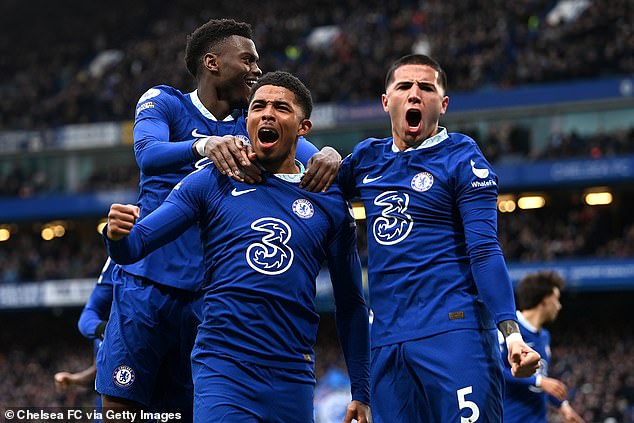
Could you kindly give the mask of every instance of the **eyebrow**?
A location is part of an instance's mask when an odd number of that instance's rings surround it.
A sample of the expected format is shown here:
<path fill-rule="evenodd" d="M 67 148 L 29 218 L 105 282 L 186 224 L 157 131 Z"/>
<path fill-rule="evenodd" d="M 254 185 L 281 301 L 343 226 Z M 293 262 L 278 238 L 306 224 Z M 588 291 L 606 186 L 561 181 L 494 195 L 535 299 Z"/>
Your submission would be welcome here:
<path fill-rule="evenodd" d="M 263 104 L 272 103 L 274 107 L 280 106 L 281 105 L 285 105 L 289 107 L 291 107 L 291 103 L 286 101 L 274 100 L 275 101 L 260 99 L 254 99 L 251 104 L 256 104 L 260 105 Z"/>

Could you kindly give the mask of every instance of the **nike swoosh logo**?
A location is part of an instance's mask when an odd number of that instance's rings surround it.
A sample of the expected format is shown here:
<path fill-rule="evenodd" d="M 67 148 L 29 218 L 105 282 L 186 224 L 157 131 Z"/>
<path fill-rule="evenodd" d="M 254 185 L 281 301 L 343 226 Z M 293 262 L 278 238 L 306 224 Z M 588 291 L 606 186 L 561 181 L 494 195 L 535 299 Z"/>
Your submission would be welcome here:
<path fill-rule="evenodd" d="M 377 177 L 371 177 L 368 175 L 366 175 L 363 179 L 362 183 L 363 182 L 365 184 L 373 182 L 382 178 L 382 175 Z"/>
<path fill-rule="evenodd" d="M 192 137 L 197 138 L 203 138 L 208 137 L 211 135 L 203 134 L 198 133 L 197 128 L 195 128 L 191 133 Z"/>
<path fill-rule="evenodd" d="M 235 188 L 231 191 L 231 195 L 235 197 L 251 192 L 257 190 L 255 189 L 250 189 L 239 191 Z"/>

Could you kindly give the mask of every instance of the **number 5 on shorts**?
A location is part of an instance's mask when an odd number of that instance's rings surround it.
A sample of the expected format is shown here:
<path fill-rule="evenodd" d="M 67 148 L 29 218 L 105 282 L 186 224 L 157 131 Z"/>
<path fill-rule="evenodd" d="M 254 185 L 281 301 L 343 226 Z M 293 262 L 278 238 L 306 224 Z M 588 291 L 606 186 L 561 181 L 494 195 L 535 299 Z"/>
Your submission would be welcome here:
<path fill-rule="evenodd" d="M 471 415 L 468 417 L 461 417 L 461 423 L 473 423 L 477 421 L 480 415 L 479 407 L 472 401 L 466 400 L 466 396 L 472 393 L 472 386 L 467 386 L 469 387 L 462 388 L 456 391 L 458 399 L 458 403 L 460 410 L 468 407 L 471 411 Z"/>

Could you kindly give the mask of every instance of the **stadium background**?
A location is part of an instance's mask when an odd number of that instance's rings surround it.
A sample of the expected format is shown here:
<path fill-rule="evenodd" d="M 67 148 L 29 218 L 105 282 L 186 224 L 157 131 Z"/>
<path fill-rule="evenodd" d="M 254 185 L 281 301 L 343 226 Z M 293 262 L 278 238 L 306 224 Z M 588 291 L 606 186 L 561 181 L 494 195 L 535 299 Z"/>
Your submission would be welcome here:
<path fill-rule="evenodd" d="M 71 0 L 59 2 L 4 0 L 0 6 L 0 205 L 0 406 L 91 406 L 94 397 L 89 389 L 56 392 L 52 377 L 57 370 L 79 371 L 92 363 L 92 345 L 77 333 L 76 320 L 106 258 L 97 230 L 112 202 L 135 202 L 138 172 L 132 151 L 131 127 L 135 100 L 153 84 L 169 84 L 188 91 L 194 85 L 182 62 L 186 34 L 211 17 L 232 17 L 252 23 L 263 70 L 285 69 L 304 79 L 316 98 L 312 143 L 333 146 L 344 155 L 366 136 L 387 136 L 389 122 L 379 103 L 386 66 L 395 58 L 411 52 L 430 53 L 448 72 L 450 103 L 444 126 L 474 136 L 500 176 L 499 235 L 514 282 L 531 269 L 555 268 L 569 280 L 562 299 L 564 310 L 552 328 L 554 362 L 550 372 L 571 386 L 571 404 L 589 422 L 634 422 L 634 214 L 634 6 L 630 0 L 521 0 L 508 3 L 497 0 L 465 1 L 365 1 L 225 2 L 111 1 L 107 6 Z M 317 362 L 318 423 L 332 421 L 320 412 L 340 402 L 347 383 L 336 341 L 327 275 L 320 275 L 317 302 L 322 315 Z M 364 232 L 360 231 L 361 258 L 366 259 Z"/>

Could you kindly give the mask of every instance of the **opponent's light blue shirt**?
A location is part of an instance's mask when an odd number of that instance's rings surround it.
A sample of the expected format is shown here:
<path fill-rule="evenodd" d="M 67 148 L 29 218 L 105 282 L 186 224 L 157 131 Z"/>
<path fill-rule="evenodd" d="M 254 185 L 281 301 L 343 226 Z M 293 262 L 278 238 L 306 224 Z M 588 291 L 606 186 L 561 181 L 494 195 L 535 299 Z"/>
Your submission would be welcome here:
<path fill-rule="evenodd" d="M 516 320 L 512 287 L 497 238 L 497 177 L 473 140 L 462 134 L 448 133 L 443 128 L 437 135 L 426 140 L 417 148 L 401 152 L 394 145 L 392 138 L 368 139 L 357 145 L 352 154 L 345 158 L 340 169 L 338 181 L 348 198 L 361 197 L 367 217 L 368 269 L 370 304 L 374 314 L 371 343 L 374 347 L 415 339 L 455 329 L 493 329 L 495 323 L 509 319 Z"/>
<path fill-rule="evenodd" d="M 186 175 L 207 163 L 208 159 L 199 159 L 192 150 L 192 146 L 198 139 L 213 135 L 219 136 L 232 135 L 248 140 L 243 110 L 237 110 L 223 120 L 218 120 L 203 106 L 196 91 L 185 94 L 174 88 L 162 85 L 151 88 L 139 100 L 136 107 L 134 131 L 134 151 L 140 170 L 140 190 L 138 202 L 141 220 L 159 206 L 178 182 Z M 202 250 L 198 228 L 194 225 L 173 241 L 136 263 L 123 266 L 124 271 L 137 276 L 144 277 L 156 283 L 193 291 L 198 290 L 203 279 Z M 297 157 L 304 165 L 318 149 L 301 137 L 297 149 Z"/>
<path fill-rule="evenodd" d="M 332 280 L 340 339 L 351 377 L 353 398 L 367 403 L 369 399 L 368 374 L 368 315 L 363 295 L 360 264 L 356 248 L 356 231 L 353 217 L 338 187 L 333 185 L 326 193 L 311 193 L 298 188 L 298 175 L 279 178 L 265 172 L 263 184 L 251 185 L 238 182 L 220 174 L 213 166 L 207 166 L 183 179 L 157 210 L 135 225 L 129 237 L 117 242 L 107 241 L 109 253 L 114 260 L 123 263 L 135 260 L 175 238 L 195 222 L 199 222 L 204 255 L 205 276 L 203 318 L 192 355 L 202 360 L 210 354 L 228 356 L 265 366 L 313 371 L 314 353 L 319 316 L 315 310 L 316 278 L 323 261 L 327 259 Z"/>

